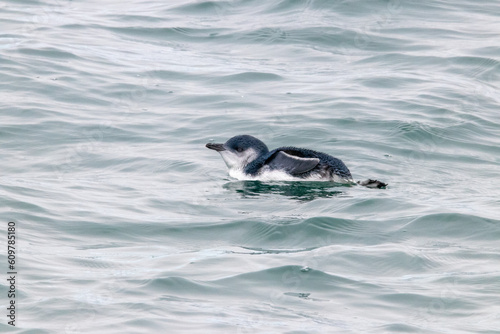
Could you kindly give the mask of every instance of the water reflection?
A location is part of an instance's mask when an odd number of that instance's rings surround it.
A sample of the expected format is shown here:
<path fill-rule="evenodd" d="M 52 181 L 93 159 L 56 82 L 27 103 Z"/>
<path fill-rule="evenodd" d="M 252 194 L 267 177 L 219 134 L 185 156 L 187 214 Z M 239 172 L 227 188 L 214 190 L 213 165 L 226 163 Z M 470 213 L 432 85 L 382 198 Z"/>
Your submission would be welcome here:
<path fill-rule="evenodd" d="M 329 182 L 297 182 L 289 181 L 266 183 L 259 181 L 235 181 L 226 183 L 223 187 L 228 190 L 234 191 L 240 194 L 244 197 L 252 197 L 259 196 L 263 194 L 278 194 L 289 197 L 296 200 L 305 201 L 311 201 L 317 198 L 328 198 L 338 196 L 345 192 L 341 189 L 350 186 Z"/>

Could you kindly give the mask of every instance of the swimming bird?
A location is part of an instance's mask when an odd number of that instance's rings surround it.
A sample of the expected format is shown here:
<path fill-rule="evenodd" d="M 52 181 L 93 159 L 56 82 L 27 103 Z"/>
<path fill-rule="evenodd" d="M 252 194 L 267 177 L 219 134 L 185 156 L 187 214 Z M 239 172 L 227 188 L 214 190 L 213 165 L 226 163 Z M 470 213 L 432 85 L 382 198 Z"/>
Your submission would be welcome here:
<path fill-rule="evenodd" d="M 331 181 L 344 184 L 355 184 L 347 166 L 339 159 L 324 153 L 308 149 L 293 147 L 282 147 L 269 151 L 268 147 L 260 140 L 250 135 L 238 135 L 229 139 L 223 144 L 207 143 L 206 147 L 220 153 L 229 170 L 229 175 L 240 180 L 252 180 L 317 181 Z M 371 188 L 385 188 L 387 184 L 377 180 L 368 179 L 356 183 Z"/>

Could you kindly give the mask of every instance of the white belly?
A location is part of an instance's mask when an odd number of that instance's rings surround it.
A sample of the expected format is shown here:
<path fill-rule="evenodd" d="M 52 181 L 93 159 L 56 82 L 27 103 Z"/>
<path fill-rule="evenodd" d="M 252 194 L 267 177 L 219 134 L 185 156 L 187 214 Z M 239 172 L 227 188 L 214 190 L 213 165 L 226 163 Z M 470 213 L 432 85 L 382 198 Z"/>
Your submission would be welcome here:
<path fill-rule="evenodd" d="M 326 177 L 320 173 L 313 173 L 306 178 L 302 178 L 293 176 L 283 171 L 275 170 L 265 170 L 255 176 L 245 174 L 242 170 L 238 169 L 229 169 L 229 175 L 234 178 L 240 180 L 247 180 L 270 181 L 324 181 L 340 183 L 346 184 L 353 183 L 353 179 L 346 179 L 336 175 L 332 177 L 334 178 Z"/>

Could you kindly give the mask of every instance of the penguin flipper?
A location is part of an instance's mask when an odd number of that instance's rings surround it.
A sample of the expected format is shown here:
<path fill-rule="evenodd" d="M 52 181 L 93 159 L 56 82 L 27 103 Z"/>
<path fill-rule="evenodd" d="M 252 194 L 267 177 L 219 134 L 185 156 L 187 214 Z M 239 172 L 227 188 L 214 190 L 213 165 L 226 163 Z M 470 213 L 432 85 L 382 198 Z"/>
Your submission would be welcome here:
<path fill-rule="evenodd" d="M 381 181 L 369 179 L 362 181 L 357 181 L 358 184 L 369 188 L 374 188 L 385 189 L 388 185 L 388 184 Z"/>
<path fill-rule="evenodd" d="M 305 158 L 291 155 L 286 153 L 282 151 L 278 151 L 277 153 L 273 155 L 269 161 L 267 161 L 267 165 L 272 169 L 279 169 L 284 170 L 293 175 L 301 174 L 310 171 L 318 165 L 320 160 L 317 158 Z"/>

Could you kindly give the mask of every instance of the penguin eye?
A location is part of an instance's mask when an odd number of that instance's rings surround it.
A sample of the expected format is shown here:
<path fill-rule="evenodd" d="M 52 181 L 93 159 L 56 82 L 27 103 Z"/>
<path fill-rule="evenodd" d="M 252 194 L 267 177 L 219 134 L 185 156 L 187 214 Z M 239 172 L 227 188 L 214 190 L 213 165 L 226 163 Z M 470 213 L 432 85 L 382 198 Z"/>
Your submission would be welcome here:
<path fill-rule="evenodd" d="M 242 152 L 243 150 L 243 148 L 239 147 L 237 149 L 238 152 Z"/>

